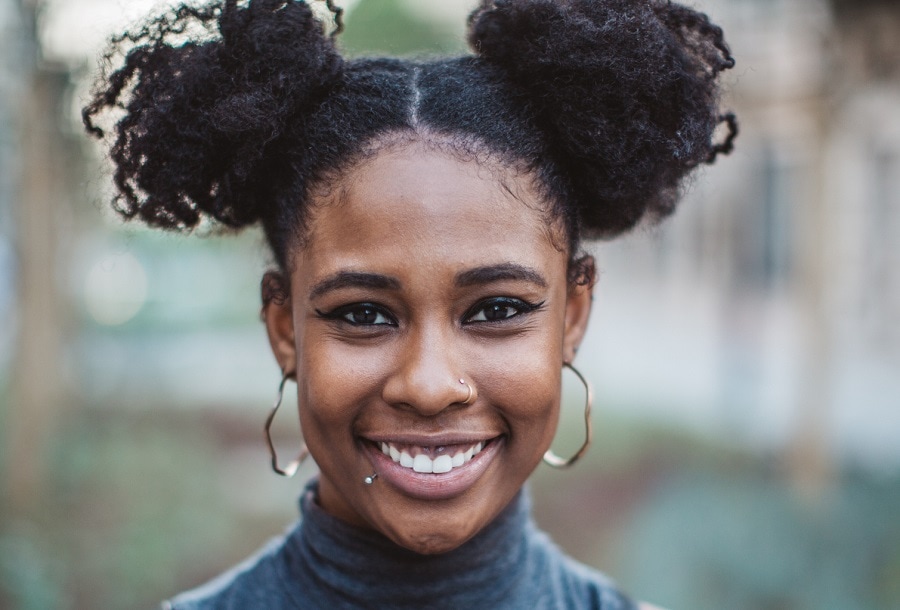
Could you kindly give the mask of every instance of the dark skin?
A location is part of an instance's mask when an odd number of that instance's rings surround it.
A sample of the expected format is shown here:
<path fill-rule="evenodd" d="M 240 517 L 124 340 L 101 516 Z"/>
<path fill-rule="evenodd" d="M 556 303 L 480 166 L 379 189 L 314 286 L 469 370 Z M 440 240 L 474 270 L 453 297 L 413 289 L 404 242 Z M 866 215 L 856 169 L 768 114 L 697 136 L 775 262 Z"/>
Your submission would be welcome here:
<path fill-rule="evenodd" d="M 560 226 L 548 226 L 547 204 L 537 193 L 529 176 L 495 163 L 463 161 L 417 142 L 391 146 L 343 173 L 327 194 L 314 199 L 306 239 L 291 252 L 289 300 L 266 302 L 263 313 L 274 356 L 283 370 L 296 373 L 301 424 L 309 450 L 320 468 L 319 501 L 326 512 L 357 526 L 377 530 L 401 546 L 423 554 L 447 552 L 459 546 L 489 524 L 515 496 L 551 444 L 559 417 L 562 363 L 571 362 L 584 335 L 590 311 L 591 285 L 569 282 L 567 242 Z M 419 474 L 396 465 L 377 448 L 388 441 L 436 456 L 445 447 L 485 446 L 477 458 L 448 474 Z M 379 472 L 375 485 L 364 485 L 363 478 Z"/>

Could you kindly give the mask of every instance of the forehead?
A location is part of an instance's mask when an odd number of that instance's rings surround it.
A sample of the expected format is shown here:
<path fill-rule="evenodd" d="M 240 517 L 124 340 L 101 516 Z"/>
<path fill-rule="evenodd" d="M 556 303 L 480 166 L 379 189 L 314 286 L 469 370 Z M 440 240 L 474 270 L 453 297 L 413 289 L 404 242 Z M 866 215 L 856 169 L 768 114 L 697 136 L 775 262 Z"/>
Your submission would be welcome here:
<path fill-rule="evenodd" d="M 409 268 L 436 271 L 439 266 L 458 272 L 462 267 L 507 262 L 525 264 L 548 272 L 567 256 L 548 205 L 538 193 L 530 176 L 498 163 L 469 160 L 418 142 L 386 149 L 345 172 L 327 195 L 314 199 L 305 242 L 296 254 L 295 262 L 304 268 L 304 275 L 322 275 L 348 268 L 362 268 L 397 274 Z"/>

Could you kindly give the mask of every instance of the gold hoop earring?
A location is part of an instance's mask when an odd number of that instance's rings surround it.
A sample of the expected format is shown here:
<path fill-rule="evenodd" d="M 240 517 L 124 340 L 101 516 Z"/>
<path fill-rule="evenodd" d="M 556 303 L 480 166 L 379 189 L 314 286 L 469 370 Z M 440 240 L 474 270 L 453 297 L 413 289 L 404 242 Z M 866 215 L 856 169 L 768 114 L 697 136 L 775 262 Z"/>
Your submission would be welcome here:
<path fill-rule="evenodd" d="M 586 392 L 584 412 L 585 426 L 585 441 L 578 451 L 570 459 L 565 459 L 561 458 L 548 449 L 543 456 L 543 461 L 547 464 L 552 467 L 561 469 L 569 467 L 579 460 L 587 451 L 592 441 L 592 425 L 590 414 L 593 401 L 593 391 L 591 385 L 577 369 L 568 362 L 564 362 L 563 366 L 568 368 L 574 373 L 584 386 Z"/>
<path fill-rule="evenodd" d="M 286 465 L 284 469 L 280 468 L 278 464 L 277 454 L 272 440 L 270 431 L 271 425 L 278 410 L 281 405 L 283 398 L 284 387 L 287 381 L 294 374 L 290 373 L 283 373 L 282 379 L 279 385 L 276 400 L 265 422 L 264 431 L 267 444 L 271 458 L 271 464 L 273 471 L 280 475 L 290 478 L 295 475 L 300 465 L 309 454 L 305 441 L 297 458 Z"/>

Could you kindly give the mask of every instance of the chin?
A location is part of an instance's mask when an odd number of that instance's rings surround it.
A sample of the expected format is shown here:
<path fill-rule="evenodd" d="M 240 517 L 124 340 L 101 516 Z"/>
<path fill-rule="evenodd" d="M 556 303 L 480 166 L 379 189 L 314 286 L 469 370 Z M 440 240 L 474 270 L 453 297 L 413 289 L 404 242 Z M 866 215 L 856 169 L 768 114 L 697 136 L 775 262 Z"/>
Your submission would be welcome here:
<path fill-rule="evenodd" d="M 496 517 L 491 506 L 479 507 L 470 500 L 456 501 L 418 502 L 411 506 L 396 506 L 392 512 L 392 519 L 372 523 L 372 527 L 384 535 L 396 544 L 413 552 L 424 555 L 432 555 L 450 552 L 466 543 Z M 403 519 L 396 519 L 400 515 L 404 515 Z"/>
<path fill-rule="evenodd" d="M 449 552 L 457 548 L 466 542 L 471 537 L 460 537 L 459 532 L 438 532 L 430 531 L 419 534 L 406 535 L 403 539 L 392 538 L 395 543 L 413 552 L 424 555 L 435 555 Z"/>

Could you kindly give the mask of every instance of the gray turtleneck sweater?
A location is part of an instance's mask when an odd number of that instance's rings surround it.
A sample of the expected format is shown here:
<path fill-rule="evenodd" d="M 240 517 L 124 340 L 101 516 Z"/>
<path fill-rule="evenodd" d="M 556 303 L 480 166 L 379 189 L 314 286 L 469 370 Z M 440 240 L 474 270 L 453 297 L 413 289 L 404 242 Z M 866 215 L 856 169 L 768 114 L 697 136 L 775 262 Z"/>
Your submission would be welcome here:
<path fill-rule="evenodd" d="M 283 537 L 273 540 L 255 556 L 203 586 L 163 604 L 165 610 L 285 609 L 418 608 L 564 609 L 633 610 L 637 607 L 601 574 L 565 556 L 544 533 L 538 530 L 530 517 L 530 501 L 522 491 L 494 522 L 462 546 L 446 554 L 422 556 L 398 546 L 378 533 L 353 527 L 325 513 L 316 502 L 317 481 L 310 482 L 300 501 L 302 520 Z"/>

